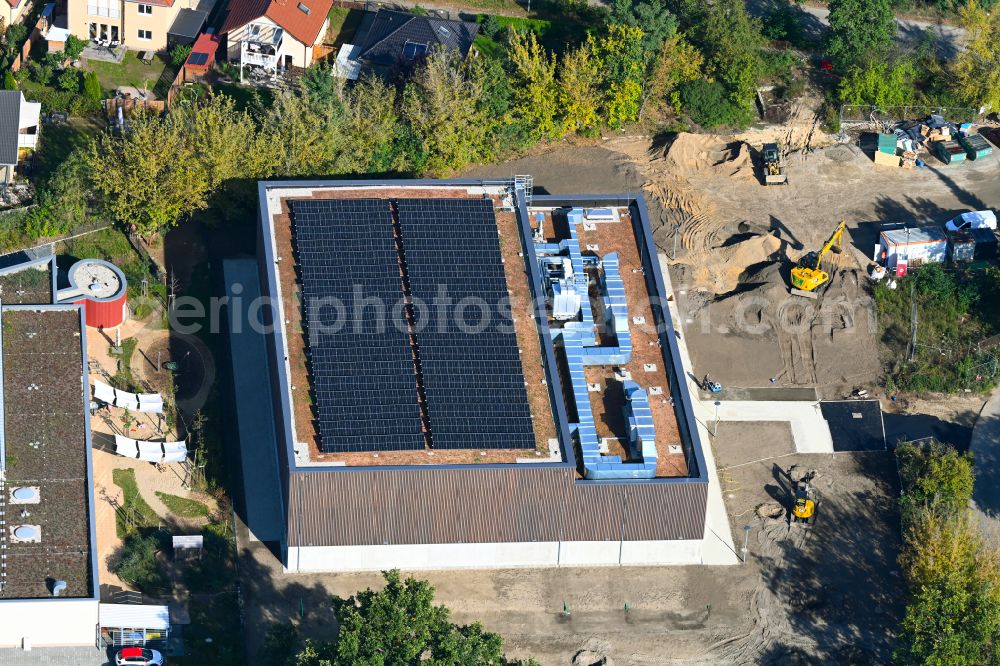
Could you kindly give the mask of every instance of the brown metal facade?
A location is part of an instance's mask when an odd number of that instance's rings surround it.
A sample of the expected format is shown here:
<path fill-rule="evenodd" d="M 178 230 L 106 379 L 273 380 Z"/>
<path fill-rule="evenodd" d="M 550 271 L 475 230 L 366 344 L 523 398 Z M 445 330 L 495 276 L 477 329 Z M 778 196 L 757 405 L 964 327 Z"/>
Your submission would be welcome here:
<path fill-rule="evenodd" d="M 471 469 L 403 469 L 321 472 L 293 472 L 290 477 L 290 500 L 287 544 L 291 547 L 361 545 L 575 541 L 629 541 L 701 539 L 703 534 L 707 485 L 703 483 L 599 483 L 575 481 L 573 470 L 524 464 L 501 468 Z"/>

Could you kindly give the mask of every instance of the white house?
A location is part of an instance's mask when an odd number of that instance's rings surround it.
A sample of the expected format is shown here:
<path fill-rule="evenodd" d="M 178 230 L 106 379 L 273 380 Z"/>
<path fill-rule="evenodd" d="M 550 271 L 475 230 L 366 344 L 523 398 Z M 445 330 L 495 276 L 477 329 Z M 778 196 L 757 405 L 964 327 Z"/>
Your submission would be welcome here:
<path fill-rule="evenodd" d="M 230 0 L 225 21 L 220 33 L 227 36 L 229 62 L 240 62 L 241 74 L 247 66 L 259 67 L 270 74 L 286 71 L 290 67 L 306 68 L 314 62 L 314 46 L 321 43 L 329 25 L 328 16 L 333 0 L 266 0 L 262 3 L 256 0 Z"/>
<path fill-rule="evenodd" d="M 14 180 L 16 167 L 21 156 L 35 149 L 38 137 L 41 103 L 27 102 L 20 90 L 1 90 L 0 95 L 0 183 L 9 183 Z"/>

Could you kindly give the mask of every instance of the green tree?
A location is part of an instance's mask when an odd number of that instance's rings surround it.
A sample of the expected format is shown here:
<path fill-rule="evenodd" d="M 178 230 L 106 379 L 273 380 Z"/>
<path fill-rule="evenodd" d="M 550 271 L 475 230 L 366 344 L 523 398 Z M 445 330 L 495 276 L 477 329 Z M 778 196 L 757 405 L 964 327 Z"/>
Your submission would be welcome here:
<path fill-rule="evenodd" d="M 58 165 L 44 184 L 39 187 L 37 198 L 37 206 L 31 209 L 25 224 L 26 232 L 33 238 L 62 234 L 84 224 L 90 219 L 90 193 L 91 187 L 90 168 L 87 149 L 76 149 Z"/>
<path fill-rule="evenodd" d="M 704 63 L 701 53 L 683 38 L 682 34 L 675 34 L 664 42 L 658 53 L 646 87 L 647 102 L 654 108 L 661 111 L 671 107 L 678 113 L 681 104 L 679 92 L 679 88 L 682 84 L 696 80 L 702 75 Z"/>
<path fill-rule="evenodd" d="M 627 26 L 623 24 L 613 23 L 607 27 L 604 36 L 594 42 L 594 52 L 605 79 L 604 111 L 607 124 L 613 128 L 621 128 L 625 123 L 637 120 L 641 105 L 648 53 L 642 47 L 643 33 L 640 28 Z"/>
<path fill-rule="evenodd" d="M 532 138 L 536 140 L 557 136 L 559 130 L 557 122 L 558 102 L 556 91 L 556 62 L 555 55 L 546 51 L 538 42 L 533 32 L 522 33 L 513 29 L 510 34 L 508 53 L 511 65 L 513 92 L 513 113 L 530 128 Z"/>
<path fill-rule="evenodd" d="M 976 107 L 985 106 L 994 111 L 1000 109 L 1000 48 L 996 36 L 1000 30 L 1000 7 L 994 6 L 988 9 L 974 1 L 970 0 L 959 12 L 959 22 L 964 31 L 964 48 L 958 51 L 951 66 L 951 87 L 955 95 L 965 103 Z"/>
<path fill-rule="evenodd" d="M 896 25 L 891 0 L 830 0 L 828 51 L 839 69 L 845 70 L 853 66 L 865 66 L 889 53 L 896 33 Z"/>
<path fill-rule="evenodd" d="M 500 666 L 506 663 L 502 653 L 502 638 L 485 630 L 478 623 L 463 626 L 451 623 L 449 610 L 443 606 L 434 606 L 434 588 L 426 581 L 412 578 L 402 579 L 398 570 L 383 572 L 386 584 L 382 590 L 374 591 L 370 588 L 347 599 L 335 601 L 335 613 L 339 627 L 338 638 L 331 652 L 329 646 L 315 645 L 307 646 L 308 660 L 294 662 L 303 666 L 310 666 L 328 663 L 332 665 L 419 664 L 461 664 L 465 666 Z"/>
<path fill-rule="evenodd" d="M 90 149 L 91 175 L 96 189 L 102 196 L 105 209 L 112 218 L 126 227 L 147 237 L 164 231 L 195 211 L 205 207 L 208 184 L 204 171 L 198 167 L 195 155 L 179 123 L 173 123 L 150 112 L 141 111 L 130 115 L 127 131 L 123 135 L 101 134 Z"/>
<path fill-rule="evenodd" d="M 58 88 L 66 92 L 79 92 L 81 79 L 79 71 L 72 68 L 70 68 L 63 71 L 59 76 L 57 82 Z"/>
<path fill-rule="evenodd" d="M 71 60 L 75 60 L 80 57 L 88 42 L 74 35 L 69 35 L 65 43 L 63 51 L 65 57 Z"/>
<path fill-rule="evenodd" d="M 341 94 L 340 79 L 335 76 L 330 65 L 322 61 L 311 66 L 305 70 L 299 79 L 299 84 L 305 95 L 311 102 L 326 103 L 332 103 L 340 99 Z"/>
<path fill-rule="evenodd" d="M 933 441 L 924 443 L 905 443 L 898 446 L 896 452 L 900 475 L 904 491 L 901 501 L 906 516 L 919 507 L 932 507 L 935 511 L 948 516 L 955 516 L 965 509 L 972 498 L 974 479 L 971 453 L 960 454 L 952 447 Z"/>
<path fill-rule="evenodd" d="M 917 89 L 916 82 L 919 72 L 915 63 L 909 58 L 901 57 L 894 60 L 881 60 L 869 62 L 863 66 L 851 66 L 840 82 L 838 90 L 841 101 L 847 104 L 868 104 L 883 108 L 910 105 L 914 103 Z"/>
<path fill-rule="evenodd" d="M 17 83 L 13 74 L 10 70 L 6 70 L 4 76 L 3 88 L 6 90 L 13 90 L 17 89 Z"/>
<path fill-rule="evenodd" d="M 159 594 L 169 587 L 169 580 L 160 567 L 156 555 L 160 548 L 157 539 L 153 536 L 144 536 L 137 532 L 133 532 L 123 540 L 122 545 L 109 559 L 108 567 L 111 572 L 140 591 L 149 594 Z"/>
<path fill-rule="evenodd" d="M 739 109 L 732 104 L 731 99 L 724 86 L 720 83 L 699 79 L 682 84 L 679 90 L 684 109 L 693 121 L 704 128 L 709 129 L 721 126 L 734 126 L 741 123 L 743 116 Z"/>
<path fill-rule="evenodd" d="M 911 592 L 901 627 L 895 661 L 902 666 L 923 665 L 976 666 L 1000 662 L 1000 570 L 996 548 L 985 544 L 978 532 L 978 523 L 967 510 L 956 516 L 947 516 L 930 509 L 923 509 L 913 516 L 904 535 L 906 548 L 901 558 L 905 577 Z"/>
<path fill-rule="evenodd" d="M 562 112 L 562 133 L 585 132 L 596 129 L 600 120 L 599 112 L 600 108 L 602 79 L 598 62 L 593 52 L 593 39 L 564 54 L 558 75 L 559 103 Z"/>
<path fill-rule="evenodd" d="M 672 13 L 665 2 L 658 2 L 654 0 L 615 0 L 612 9 L 611 17 L 613 22 L 619 23 L 632 27 L 637 27 L 643 31 L 643 47 L 647 52 L 656 53 L 667 39 L 673 36 L 678 27 L 677 17 Z"/>
<path fill-rule="evenodd" d="M 344 126 L 346 121 L 342 107 L 336 99 L 324 104 L 312 101 L 306 96 L 298 94 L 284 94 L 276 97 L 264 121 L 261 134 L 270 139 L 271 152 L 275 175 L 293 177 L 337 172 L 338 161 L 347 144 Z"/>
<path fill-rule="evenodd" d="M 753 121 L 756 114 L 755 105 L 756 89 L 765 72 L 761 51 L 764 41 L 759 20 L 750 16 L 742 0 L 718 0 L 712 3 L 685 3 L 686 10 L 690 16 L 690 27 L 685 33 L 704 56 L 707 67 L 706 75 L 723 84 L 738 114 L 726 113 L 732 118 L 725 124 L 746 125 Z"/>
<path fill-rule="evenodd" d="M 82 91 L 85 98 L 90 102 L 95 105 L 99 104 L 103 96 L 103 91 L 98 77 L 96 72 L 89 71 L 84 74 Z"/>
<path fill-rule="evenodd" d="M 419 152 L 426 157 L 426 168 L 430 173 L 438 174 L 461 167 L 478 159 L 482 155 L 487 142 L 488 122 L 483 113 L 481 104 L 484 97 L 483 82 L 469 75 L 467 66 L 454 50 L 436 50 L 427 57 L 425 65 L 418 68 L 411 83 L 406 86 L 403 96 L 403 109 L 417 143 Z"/>
<path fill-rule="evenodd" d="M 402 171 L 406 170 L 405 158 L 398 150 L 397 142 L 402 132 L 401 123 L 397 110 L 397 96 L 395 88 L 387 84 L 378 76 L 365 76 L 355 85 L 346 98 L 345 109 L 347 117 L 346 128 L 349 147 L 346 154 L 358 158 L 351 171 L 378 173 L 393 171 Z"/>

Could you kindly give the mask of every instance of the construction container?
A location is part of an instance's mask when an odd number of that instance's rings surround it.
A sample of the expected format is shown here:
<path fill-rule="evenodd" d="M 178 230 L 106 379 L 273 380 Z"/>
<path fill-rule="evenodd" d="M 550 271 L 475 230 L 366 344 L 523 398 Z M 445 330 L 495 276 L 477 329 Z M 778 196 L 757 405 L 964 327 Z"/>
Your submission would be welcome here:
<path fill-rule="evenodd" d="M 897 261 L 903 261 L 911 267 L 929 263 L 944 263 L 948 255 L 948 239 L 943 229 L 937 226 L 913 227 L 894 226 L 896 227 L 881 230 L 879 238 L 878 258 L 889 270 L 895 270 Z"/>
<path fill-rule="evenodd" d="M 974 160 L 991 155 L 992 151 L 992 147 L 986 140 L 986 139 L 978 134 L 960 135 L 958 141 L 966 151 L 967 155 L 970 160 Z"/>
<path fill-rule="evenodd" d="M 975 242 L 975 249 L 974 258 L 976 261 L 996 259 L 998 252 L 998 240 L 994 231 L 989 228 L 979 228 L 970 230 Z"/>
<path fill-rule="evenodd" d="M 935 155 L 946 164 L 952 164 L 965 161 L 967 155 L 965 148 L 961 146 L 958 142 L 951 140 L 936 142 L 932 144 Z"/>
<path fill-rule="evenodd" d="M 895 155 L 897 147 L 897 138 L 895 134 L 890 134 L 880 133 L 878 136 L 878 151 L 890 155 Z"/>
<path fill-rule="evenodd" d="M 949 260 L 954 263 L 967 263 L 972 262 L 975 258 L 975 253 L 976 241 L 971 231 L 965 230 L 947 232 L 948 238 L 948 246 Z"/>

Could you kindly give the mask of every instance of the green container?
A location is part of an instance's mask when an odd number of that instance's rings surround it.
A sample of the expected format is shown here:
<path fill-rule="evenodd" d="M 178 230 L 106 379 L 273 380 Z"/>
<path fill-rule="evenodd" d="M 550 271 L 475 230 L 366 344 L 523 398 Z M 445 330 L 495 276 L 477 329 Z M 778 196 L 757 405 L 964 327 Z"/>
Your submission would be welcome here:
<path fill-rule="evenodd" d="M 896 155 L 897 142 L 897 138 L 895 134 L 888 134 L 880 133 L 878 139 L 878 151 L 891 155 Z"/>
<path fill-rule="evenodd" d="M 957 141 L 939 141 L 934 143 L 934 152 L 945 164 L 952 164 L 965 161 L 967 156 L 966 151 Z"/>
<path fill-rule="evenodd" d="M 968 158 L 972 160 L 988 156 L 992 153 L 992 148 L 985 138 L 978 134 L 971 134 L 969 135 L 959 135 L 958 141 L 966 151 Z"/>

